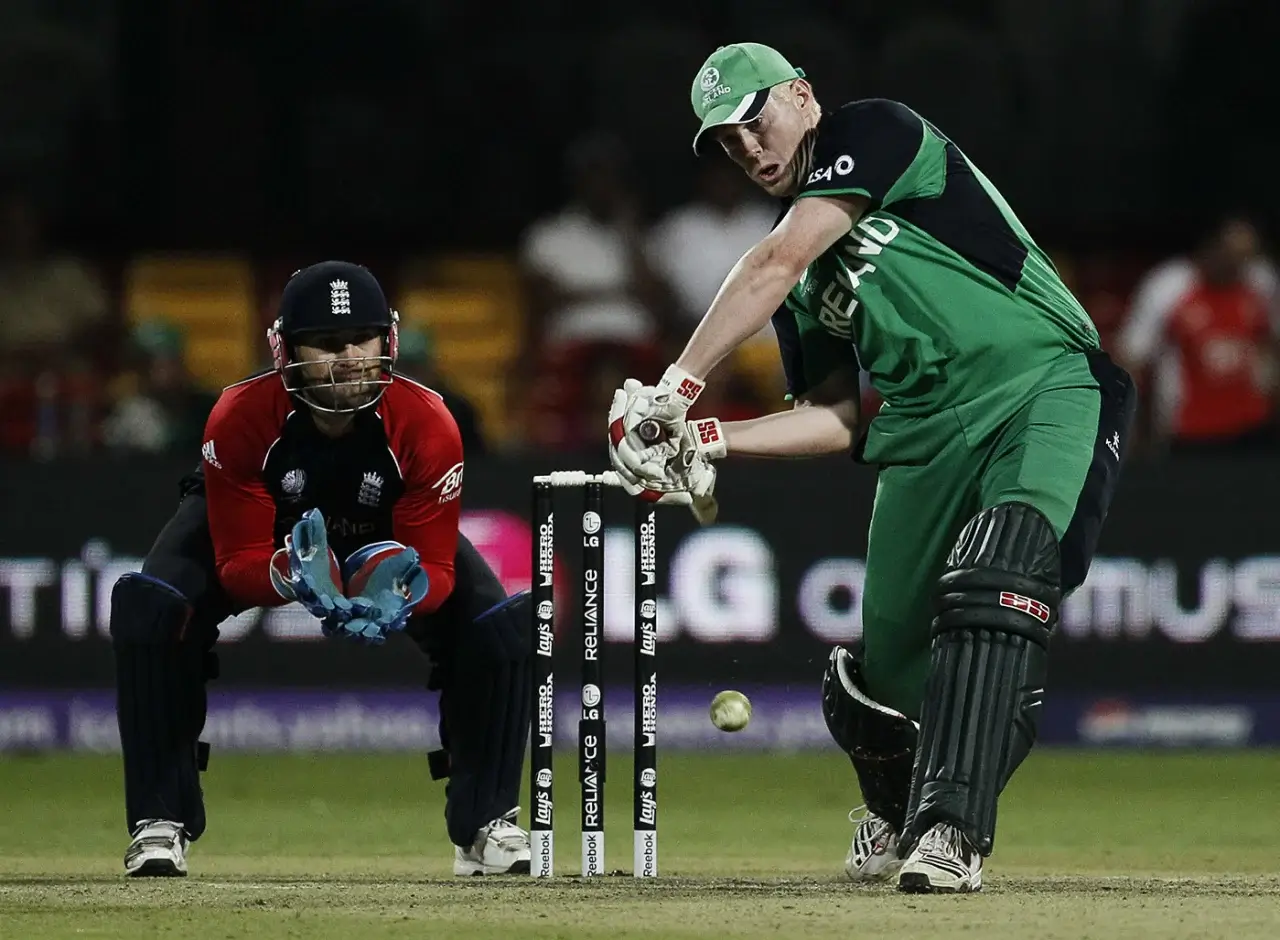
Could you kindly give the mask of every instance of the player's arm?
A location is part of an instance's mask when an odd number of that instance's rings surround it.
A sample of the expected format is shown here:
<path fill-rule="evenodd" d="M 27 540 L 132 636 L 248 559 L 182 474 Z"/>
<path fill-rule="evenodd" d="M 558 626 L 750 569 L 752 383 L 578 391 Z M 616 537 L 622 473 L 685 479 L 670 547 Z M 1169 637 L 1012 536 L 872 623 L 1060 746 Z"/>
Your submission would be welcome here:
<path fill-rule="evenodd" d="M 933 194 L 941 190 L 945 177 L 945 141 L 930 130 L 919 116 L 899 103 L 877 99 L 845 106 L 824 117 L 817 128 L 812 160 L 791 207 L 776 228 L 736 264 L 675 365 L 692 376 L 704 378 L 720 361 L 765 324 L 807 267 L 852 229 L 864 213 L 901 199 Z"/>
<path fill-rule="evenodd" d="M 784 305 L 774 313 L 772 322 L 786 381 L 787 398 L 793 402 L 793 410 L 746 421 L 726 422 L 722 426 L 727 455 L 784 458 L 808 457 L 850 451 L 858 434 L 861 400 L 856 366 L 850 345 L 829 334 L 818 325 Z"/>
<path fill-rule="evenodd" d="M 795 400 L 793 409 L 743 421 L 726 422 L 722 425 L 728 456 L 741 456 L 775 458 L 802 458 L 850 452 L 857 438 L 860 419 L 860 392 L 856 371 L 839 368 L 811 390 Z"/>
<path fill-rule="evenodd" d="M 851 230 L 868 204 L 867 198 L 859 195 L 835 195 L 798 200 L 771 233 L 743 256 L 730 272 L 717 295 L 676 362 L 677 367 L 692 375 L 703 378 L 742 343 L 761 330 L 810 264 Z"/>
<path fill-rule="evenodd" d="M 261 468 L 267 445 L 244 408 L 235 406 L 238 400 L 224 394 L 212 411 L 206 426 L 204 441 L 215 446 L 206 449 L 203 463 L 208 517 L 219 582 L 232 599 L 246 606 L 276 606 L 287 602 L 273 586 L 270 575 L 270 563 L 274 551 L 273 538 L 275 506 L 262 481 Z"/>
<path fill-rule="evenodd" d="M 406 429 L 407 442 L 403 467 L 405 474 L 405 492 L 393 510 L 393 539 L 416 550 L 428 579 L 428 592 L 415 608 L 416 612 L 427 613 L 435 611 L 452 593 L 455 583 L 454 561 L 459 530 L 463 468 L 463 452 L 460 433 L 454 420 L 442 404 L 428 409 Z"/>

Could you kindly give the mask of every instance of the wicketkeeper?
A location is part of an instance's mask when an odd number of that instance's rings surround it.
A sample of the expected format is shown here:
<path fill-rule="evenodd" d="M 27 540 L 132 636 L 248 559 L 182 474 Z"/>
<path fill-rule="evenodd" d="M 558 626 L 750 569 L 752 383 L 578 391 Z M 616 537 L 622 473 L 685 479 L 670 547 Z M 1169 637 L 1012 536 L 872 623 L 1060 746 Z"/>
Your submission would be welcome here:
<path fill-rule="evenodd" d="M 215 643 L 220 621 L 250 607 L 301 603 L 332 642 L 381 644 L 391 633 L 406 632 L 430 659 L 428 687 L 440 691 L 442 750 L 429 755 L 432 777 L 447 777 L 446 821 L 458 875 L 529 872 L 529 834 L 517 825 L 517 802 L 530 715 L 529 613 L 526 593 L 509 598 L 483 559 L 458 531 L 464 458 L 458 428 L 438 394 L 396 373 L 397 318 L 373 274 L 354 263 L 326 262 L 296 272 L 284 289 L 278 319 L 268 333 L 275 368 L 225 389 L 208 419 L 199 471 L 184 480 L 180 508 L 159 535 L 140 572 L 123 576 L 113 589 L 110 628 L 117 668 L 118 714 L 124 761 L 127 823 L 132 839 L 124 858 L 127 875 L 186 875 L 186 848 L 205 831 L 206 817 L 200 778 L 209 750 L 199 739 L 206 718 L 206 683 L 219 675 Z"/>

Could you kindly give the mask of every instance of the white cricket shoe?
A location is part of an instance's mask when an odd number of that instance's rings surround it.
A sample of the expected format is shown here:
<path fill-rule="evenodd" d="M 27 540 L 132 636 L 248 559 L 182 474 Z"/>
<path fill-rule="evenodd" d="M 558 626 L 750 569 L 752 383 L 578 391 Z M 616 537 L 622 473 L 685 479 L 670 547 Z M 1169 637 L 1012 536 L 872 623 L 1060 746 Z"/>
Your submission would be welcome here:
<path fill-rule="evenodd" d="M 455 847 L 454 874 L 458 876 L 516 874 L 529 874 L 531 862 L 531 849 L 529 832 L 516 825 L 519 810 L 518 806 L 480 829 L 472 846 L 468 848 Z"/>
<path fill-rule="evenodd" d="M 851 881 L 886 881 L 896 874 L 903 863 L 898 856 L 898 837 L 891 824 L 886 820 L 860 806 L 849 812 L 849 821 L 856 826 L 850 849 L 845 861 L 845 873 Z"/>
<path fill-rule="evenodd" d="M 900 891 L 912 893 L 967 893 L 981 891 L 983 859 L 956 827 L 944 822 L 934 826 L 922 837 L 901 868 L 899 875 L 898 887 Z"/>
<path fill-rule="evenodd" d="M 184 877 L 188 874 L 185 854 L 189 839 L 182 825 L 171 821 L 159 819 L 149 819 L 140 821 L 133 833 L 133 838 L 124 856 L 125 873 L 128 877 Z"/>

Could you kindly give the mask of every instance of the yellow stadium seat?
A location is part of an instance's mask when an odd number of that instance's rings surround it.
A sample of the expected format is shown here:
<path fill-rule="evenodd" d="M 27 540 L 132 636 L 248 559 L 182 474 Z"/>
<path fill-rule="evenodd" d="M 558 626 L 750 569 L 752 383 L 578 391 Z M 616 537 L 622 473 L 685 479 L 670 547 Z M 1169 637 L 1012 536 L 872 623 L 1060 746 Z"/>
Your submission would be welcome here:
<path fill-rule="evenodd" d="M 213 390 L 237 381 L 253 370 L 256 328 L 253 269 L 249 262 L 238 257 L 195 255 L 156 255 L 137 258 L 128 266 L 124 277 L 123 304 L 126 321 L 132 324 L 152 319 L 165 320 L 184 330 L 187 366 L 198 383 Z"/>
<path fill-rule="evenodd" d="M 776 342 L 771 338 L 757 337 L 750 339 L 737 349 L 732 359 L 733 365 L 748 377 L 757 392 L 765 402 L 780 405 L 785 391 L 785 379 L 778 353 Z"/>
<path fill-rule="evenodd" d="M 440 338 L 436 344 L 437 367 L 447 374 L 458 372 L 472 372 L 494 374 L 503 373 L 518 351 L 518 339 L 505 332 L 495 332 L 472 338 Z"/>
<path fill-rule="evenodd" d="M 480 417 L 486 437 L 494 443 L 499 443 L 507 437 L 509 429 L 505 379 L 502 375 L 483 377 L 473 375 L 452 383 L 457 391 L 472 403 Z"/>
<path fill-rule="evenodd" d="M 475 292 L 488 296 L 492 305 L 491 314 L 505 327 L 519 330 L 523 318 L 522 295 L 519 270 L 512 258 L 502 255 L 447 255 L 409 260 L 401 269 L 401 287 L 405 295 L 421 290 L 441 289 Z"/>
<path fill-rule="evenodd" d="M 509 439 L 513 426 L 507 402 L 507 375 L 519 349 L 523 325 L 523 298 L 520 273 L 514 259 L 504 255 L 443 255 L 411 259 L 400 268 L 399 310 L 406 325 L 427 328 L 432 334 L 437 367 L 450 383 L 475 404 L 490 439 L 499 444 Z"/>
<path fill-rule="evenodd" d="M 496 301 L 492 296 L 479 290 L 463 288 L 432 288 L 408 290 L 401 298 L 399 312 L 405 325 L 427 328 L 438 341 L 448 335 L 481 335 L 501 328 Z"/>

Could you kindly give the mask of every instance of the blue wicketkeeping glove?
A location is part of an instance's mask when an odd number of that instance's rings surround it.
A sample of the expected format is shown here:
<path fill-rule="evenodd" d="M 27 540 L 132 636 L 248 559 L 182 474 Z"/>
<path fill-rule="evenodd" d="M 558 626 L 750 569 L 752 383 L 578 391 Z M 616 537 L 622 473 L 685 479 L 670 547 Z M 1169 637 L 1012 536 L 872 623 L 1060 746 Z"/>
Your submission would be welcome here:
<path fill-rule="evenodd" d="M 336 559 L 328 545 L 324 517 L 317 508 L 305 513 L 286 538 L 284 547 L 273 556 L 270 572 L 273 585 L 282 596 L 297 601 L 313 616 L 320 620 L 325 630 L 352 617 L 352 606 L 335 579 L 338 574 Z"/>
<path fill-rule="evenodd" d="M 352 637 L 374 645 L 383 643 L 387 635 L 404 629 L 415 605 L 427 595 L 429 585 L 428 578 L 420 563 L 420 556 L 416 550 L 393 543 L 379 543 L 360 549 L 348 558 L 345 567 L 353 617 L 341 626 L 341 630 Z"/>

